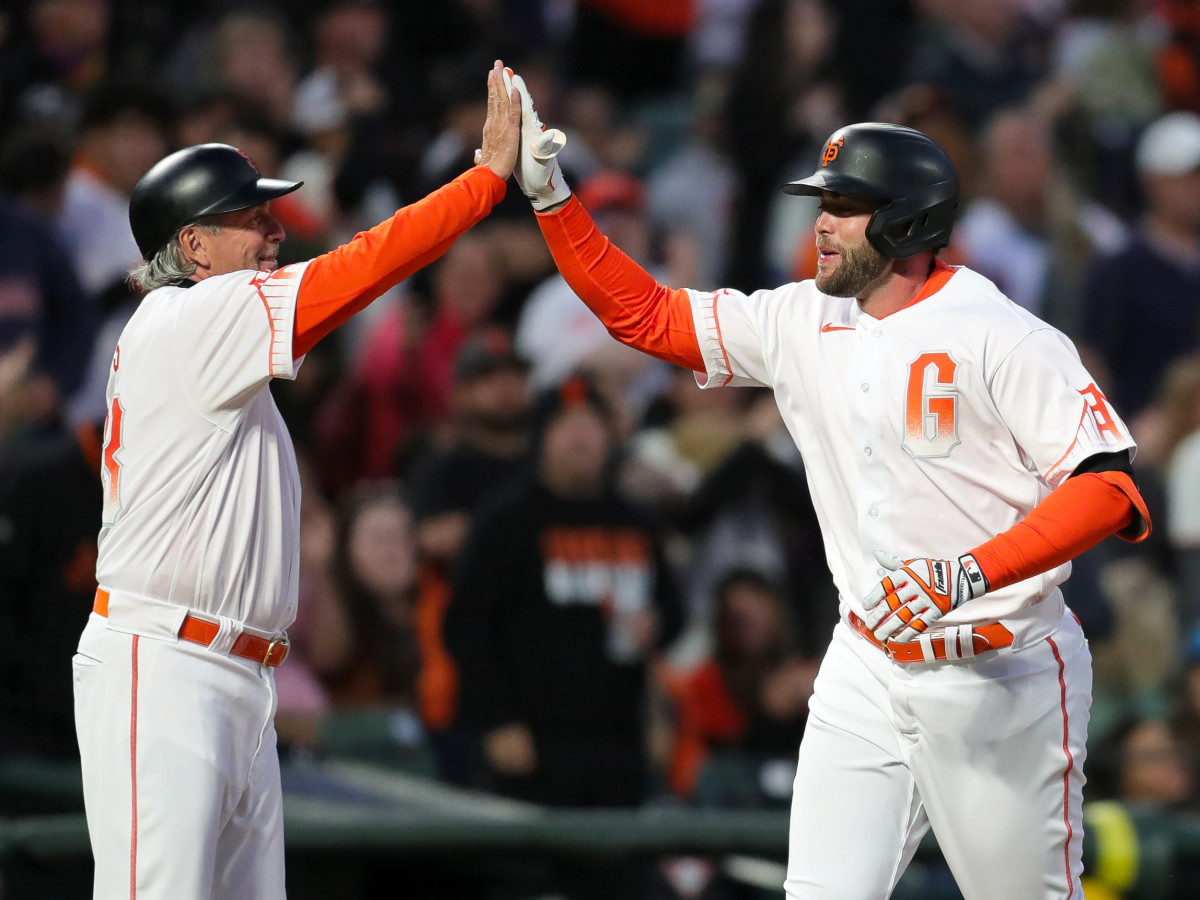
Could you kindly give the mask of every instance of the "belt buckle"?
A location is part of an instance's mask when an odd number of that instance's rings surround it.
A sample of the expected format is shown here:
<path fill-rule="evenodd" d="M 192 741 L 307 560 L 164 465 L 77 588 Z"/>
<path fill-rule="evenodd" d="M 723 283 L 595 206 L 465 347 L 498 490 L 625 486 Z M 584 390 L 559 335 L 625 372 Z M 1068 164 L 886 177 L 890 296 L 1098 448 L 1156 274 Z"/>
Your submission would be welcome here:
<path fill-rule="evenodd" d="M 290 652 L 290 640 L 285 632 L 282 635 L 272 638 L 268 645 L 267 649 L 263 662 L 263 666 L 270 666 L 272 656 L 276 648 L 282 648 L 282 654 L 276 666 L 281 665 L 287 658 Z"/>

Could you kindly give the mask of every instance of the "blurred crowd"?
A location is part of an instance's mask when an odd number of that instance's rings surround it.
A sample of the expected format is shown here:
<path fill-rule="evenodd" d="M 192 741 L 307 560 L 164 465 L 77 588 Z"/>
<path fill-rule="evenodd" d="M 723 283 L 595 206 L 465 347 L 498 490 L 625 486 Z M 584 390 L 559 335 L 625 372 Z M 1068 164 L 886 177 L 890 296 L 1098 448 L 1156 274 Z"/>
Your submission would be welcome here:
<path fill-rule="evenodd" d="M 1200 806 L 1200 0 L 422 0 L 188 4 L 158 0 L 19 0 L 0 11 L 0 757 L 70 758 L 75 754 L 69 659 L 92 602 L 107 363 L 138 298 L 123 278 L 139 257 L 127 220 L 127 196 L 143 171 L 171 149 L 210 140 L 236 144 L 268 175 L 306 182 L 273 206 L 288 232 L 280 263 L 310 259 L 469 168 L 485 114 L 485 75 L 496 57 L 523 73 L 545 122 L 570 136 L 561 158 L 569 183 L 612 240 L 672 287 L 759 289 L 812 276 L 814 203 L 778 190 L 810 169 L 827 135 L 848 122 L 878 119 L 917 127 L 947 147 L 964 185 L 959 222 L 945 259 L 979 269 L 1016 301 L 1066 332 L 1141 444 L 1135 469 L 1157 525 L 1151 541 L 1135 547 L 1109 541 L 1080 558 L 1064 591 L 1090 637 L 1096 668 L 1089 794 L 1182 809 Z M 743 808 L 785 807 L 816 668 L 838 607 L 798 456 L 766 391 L 698 391 L 690 375 L 616 344 L 555 272 L 528 204 L 511 184 L 507 199 L 438 261 L 379 300 L 310 353 L 296 381 L 272 386 L 298 448 L 304 482 L 301 601 L 290 660 L 279 671 L 279 729 L 285 754 L 366 758 L 458 783 L 561 806 L 638 805 L 653 801 Z"/>

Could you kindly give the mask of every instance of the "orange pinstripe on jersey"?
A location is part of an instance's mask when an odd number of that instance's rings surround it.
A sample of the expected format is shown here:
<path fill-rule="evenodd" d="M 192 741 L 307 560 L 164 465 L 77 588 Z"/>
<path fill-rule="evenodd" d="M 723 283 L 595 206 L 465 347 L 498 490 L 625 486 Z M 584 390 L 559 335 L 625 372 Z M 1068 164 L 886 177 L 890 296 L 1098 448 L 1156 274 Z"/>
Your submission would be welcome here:
<path fill-rule="evenodd" d="M 538 222 L 560 272 L 574 291 L 601 320 L 616 339 L 660 359 L 699 372 L 706 369 L 697 338 L 689 297 L 685 291 L 663 286 L 601 233 L 577 198 L 573 195 L 564 206 L 552 212 L 537 214 Z"/>
<path fill-rule="evenodd" d="M 398 211 L 395 215 L 340 247 L 314 258 L 307 266 L 297 297 L 293 352 L 295 359 L 307 353 L 318 341 L 386 291 L 442 255 L 462 233 L 482 219 L 505 194 L 505 182 L 484 166 L 476 166 L 426 197 Z"/>

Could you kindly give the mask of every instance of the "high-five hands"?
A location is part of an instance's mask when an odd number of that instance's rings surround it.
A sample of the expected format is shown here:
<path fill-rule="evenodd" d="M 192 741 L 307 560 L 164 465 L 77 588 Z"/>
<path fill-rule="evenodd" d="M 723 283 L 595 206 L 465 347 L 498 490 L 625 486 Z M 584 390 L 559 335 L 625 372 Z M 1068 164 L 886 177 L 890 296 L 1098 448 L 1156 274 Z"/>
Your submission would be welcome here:
<path fill-rule="evenodd" d="M 881 643 L 891 640 L 900 643 L 911 641 L 925 631 L 944 615 L 967 601 L 983 595 L 988 589 L 987 580 L 973 556 L 966 554 L 955 560 L 919 558 L 903 560 L 891 553 L 876 550 L 875 555 L 881 566 L 895 573 L 885 577 L 863 600 L 866 615 L 863 621 Z"/>
<path fill-rule="evenodd" d="M 557 156 L 566 144 L 566 135 L 558 129 L 546 129 L 542 123 L 524 80 L 506 69 L 503 76 L 506 86 L 519 92 L 521 109 L 520 152 L 514 172 L 517 184 L 536 210 L 544 210 L 566 201 L 572 193 L 563 178 Z"/>
<path fill-rule="evenodd" d="M 488 98 L 487 117 L 483 127 L 481 148 L 475 151 L 474 163 L 488 166 L 499 177 L 506 180 L 513 171 L 517 161 L 520 142 L 521 107 L 519 101 L 513 97 L 502 61 L 497 59 L 488 77 Z"/>

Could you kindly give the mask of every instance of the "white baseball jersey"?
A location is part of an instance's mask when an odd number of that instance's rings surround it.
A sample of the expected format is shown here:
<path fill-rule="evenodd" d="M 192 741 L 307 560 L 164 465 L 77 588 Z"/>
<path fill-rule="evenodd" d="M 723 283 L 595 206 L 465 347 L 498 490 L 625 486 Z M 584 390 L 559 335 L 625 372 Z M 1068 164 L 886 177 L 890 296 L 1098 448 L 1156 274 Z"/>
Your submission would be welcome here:
<path fill-rule="evenodd" d="M 880 549 L 903 557 L 955 558 L 1020 521 L 1083 460 L 1097 453 L 1136 449 L 1130 433 L 1082 365 L 1070 339 L 1006 298 L 992 283 L 972 270 L 939 266 L 944 283 L 936 292 L 881 320 L 862 312 L 856 300 L 823 295 L 812 280 L 746 295 L 729 289 L 708 294 L 690 290 L 696 332 L 708 372 L 696 377 L 701 386 L 758 385 L 772 388 L 786 426 L 801 451 L 834 582 L 847 609 L 863 616 L 861 600 L 884 575 L 873 554 Z M 963 605 L 940 620 L 939 625 L 985 622 L 1007 617 L 1052 595 L 1071 570 L 1069 563 Z M 1045 610 L 1047 621 L 1057 622 L 1062 608 Z"/>
<path fill-rule="evenodd" d="M 98 584 L 107 589 L 187 607 L 212 616 L 224 616 L 269 633 L 281 631 L 295 619 L 298 585 L 300 483 L 293 447 L 268 387 L 271 377 L 294 379 L 300 361 L 293 361 L 292 339 L 297 291 L 307 262 L 268 273 L 242 271 L 206 279 L 188 287 L 162 287 L 147 294 L 122 334 L 114 355 L 107 391 L 108 410 L 102 470 L 104 509 L 97 568 Z"/>

